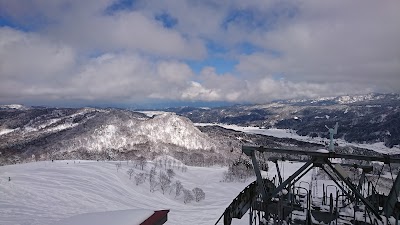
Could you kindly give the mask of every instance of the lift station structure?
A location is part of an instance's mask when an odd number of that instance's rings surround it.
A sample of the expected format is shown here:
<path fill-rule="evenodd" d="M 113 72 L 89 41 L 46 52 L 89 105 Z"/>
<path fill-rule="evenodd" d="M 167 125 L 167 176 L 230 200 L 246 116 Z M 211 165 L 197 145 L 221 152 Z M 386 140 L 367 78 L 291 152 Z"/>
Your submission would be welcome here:
<path fill-rule="evenodd" d="M 233 219 L 241 219 L 247 212 L 248 216 L 248 224 L 252 225 L 273 224 L 302 224 L 306 225 L 315 224 L 360 224 L 364 225 L 387 224 L 399 225 L 400 216 L 400 204 L 399 200 L 400 182 L 400 176 L 392 177 L 392 186 L 388 195 L 379 193 L 375 184 L 367 179 L 367 174 L 372 172 L 373 168 L 368 162 L 381 162 L 384 166 L 388 166 L 392 172 L 391 164 L 400 163 L 400 158 L 395 158 L 388 155 L 378 156 L 356 155 L 351 154 L 335 153 L 333 149 L 312 151 L 285 149 L 251 146 L 243 146 L 241 151 L 251 159 L 256 177 L 256 181 L 245 187 L 226 209 L 216 224 L 221 222 L 225 225 L 231 225 Z M 334 193 L 327 191 L 329 185 L 323 188 L 322 196 L 316 196 L 311 189 L 307 189 L 299 185 L 300 179 L 313 168 L 324 171 L 336 185 Z M 267 159 L 276 163 L 277 178 L 271 179 L 263 178 L 261 173 L 256 155 L 267 154 L 275 156 Z M 305 163 L 285 180 L 283 180 L 277 160 L 303 162 Z M 360 171 L 358 181 L 350 179 L 345 167 L 353 167 Z M 360 163 L 336 163 L 342 159 Z"/>

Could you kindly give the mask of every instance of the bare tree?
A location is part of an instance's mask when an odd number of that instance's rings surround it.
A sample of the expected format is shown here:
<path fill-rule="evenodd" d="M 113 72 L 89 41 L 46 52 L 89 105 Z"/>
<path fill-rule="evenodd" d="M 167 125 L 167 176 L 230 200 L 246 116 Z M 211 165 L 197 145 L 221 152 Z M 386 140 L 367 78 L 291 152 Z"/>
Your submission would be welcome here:
<path fill-rule="evenodd" d="M 175 184 L 175 197 L 176 197 L 180 196 L 181 192 L 182 194 L 183 186 L 179 180 L 177 180 Z"/>
<path fill-rule="evenodd" d="M 150 192 L 154 192 L 157 185 L 156 176 L 157 174 L 156 169 L 154 166 L 150 171 L 149 179 L 150 187 Z"/>
<path fill-rule="evenodd" d="M 141 155 L 138 159 L 138 163 L 141 169 L 142 170 L 143 170 L 147 163 L 146 158 L 142 156 Z"/>
<path fill-rule="evenodd" d="M 13 165 L 14 164 L 21 163 L 21 157 L 16 155 L 14 155 L 14 156 L 9 158 L 9 159 Z"/>
<path fill-rule="evenodd" d="M 202 200 L 205 199 L 205 194 L 203 190 L 197 187 L 192 190 L 192 191 L 194 195 L 194 197 L 197 203 L 198 202 Z"/>
<path fill-rule="evenodd" d="M 200 166 L 204 166 L 205 158 L 204 160 L 204 155 L 200 153 L 191 153 L 189 156 L 190 165 Z"/>
<path fill-rule="evenodd" d="M 170 180 L 172 180 L 175 175 L 175 171 L 174 173 L 173 169 L 167 169 L 167 174 Z"/>
<path fill-rule="evenodd" d="M 190 202 L 195 199 L 194 198 L 192 191 L 185 189 L 183 189 L 184 198 L 184 202 L 185 204 Z"/>
<path fill-rule="evenodd" d="M 115 163 L 117 171 L 118 172 L 122 165 L 121 161 L 120 163 L 119 161 L 116 165 Z"/>
<path fill-rule="evenodd" d="M 181 168 L 181 163 L 177 163 L 176 165 L 178 172 Z"/>
<path fill-rule="evenodd" d="M 168 160 L 167 162 L 168 168 L 171 168 L 172 163 L 171 160 Z"/>
<path fill-rule="evenodd" d="M 159 159 L 157 164 L 158 164 L 159 167 L 162 167 L 162 159 Z"/>
<path fill-rule="evenodd" d="M 239 160 L 228 166 L 228 171 L 224 172 L 223 177 L 223 181 L 227 182 L 231 182 L 236 181 L 245 182 L 249 177 L 254 176 L 254 172 L 251 164 L 247 161 L 241 160 Z"/>
<path fill-rule="evenodd" d="M 135 181 L 136 185 L 137 185 L 141 184 L 145 182 L 145 174 L 143 173 L 138 173 L 140 174 L 136 174 L 135 177 Z"/>
<path fill-rule="evenodd" d="M 168 176 L 165 172 L 161 171 L 159 174 L 158 179 L 159 177 L 159 182 L 160 188 L 163 194 L 164 194 L 167 189 L 169 188 L 171 181 Z"/>
<path fill-rule="evenodd" d="M 131 178 L 134 173 L 134 172 L 133 168 L 130 168 L 127 172 L 128 176 L 129 174 L 129 179 L 131 179 Z"/>

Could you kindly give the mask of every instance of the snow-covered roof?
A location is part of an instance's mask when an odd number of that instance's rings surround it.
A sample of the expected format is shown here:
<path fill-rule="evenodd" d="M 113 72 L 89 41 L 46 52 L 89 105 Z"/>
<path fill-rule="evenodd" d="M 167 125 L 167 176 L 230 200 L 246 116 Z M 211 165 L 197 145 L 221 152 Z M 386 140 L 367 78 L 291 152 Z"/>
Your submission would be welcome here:
<path fill-rule="evenodd" d="M 142 209 L 130 209 L 128 210 L 123 210 L 102 212 L 88 213 L 76 215 L 59 221 L 56 225 L 86 225 L 90 224 L 101 225 L 111 225 L 109 224 L 118 225 L 139 225 L 151 216 L 153 215 L 154 211 L 150 210 Z"/>

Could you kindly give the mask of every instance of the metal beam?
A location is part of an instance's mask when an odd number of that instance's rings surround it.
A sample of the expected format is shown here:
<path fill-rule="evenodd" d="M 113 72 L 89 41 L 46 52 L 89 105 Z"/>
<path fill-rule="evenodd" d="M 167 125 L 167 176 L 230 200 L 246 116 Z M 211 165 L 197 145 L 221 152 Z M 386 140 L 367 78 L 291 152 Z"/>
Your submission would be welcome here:
<path fill-rule="evenodd" d="M 311 151 L 297 150 L 285 149 L 271 148 L 260 146 L 261 147 L 249 146 L 244 146 L 243 145 L 242 150 L 246 155 L 252 151 L 266 152 L 286 154 L 300 155 L 304 155 L 312 157 L 335 158 L 339 158 L 359 160 L 372 161 L 378 161 L 386 163 L 400 163 L 400 158 L 395 158 L 388 156 L 390 155 L 376 156 L 370 156 L 360 155 L 346 154 L 331 152 L 327 152 L 327 153 Z"/>
<path fill-rule="evenodd" d="M 297 177 L 305 170 L 310 166 L 312 166 L 312 165 L 315 160 L 314 158 L 306 163 L 294 173 L 274 190 L 269 197 L 272 198 L 274 197 L 285 187 L 293 180 Z"/>
<path fill-rule="evenodd" d="M 250 153 L 245 155 L 247 155 L 251 157 L 253 165 L 254 170 L 256 174 L 257 179 L 257 183 L 260 191 L 262 195 L 263 200 L 265 200 L 267 199 L 267 195 L 265 190 L 264 187 L 264 183 L 261 174 L 258 164 L 258 163 L 255 156 L 255 151 L 248 152 Z"/>
<path fill-rule="evenodd" d="M 272 161 L 275 163 L 276 167 L 279 180 L 279 184 L 282 184 L 283 181 L 282 178 L 278 164 L 277 160 Z"/>
<path fill-rule="evenodd" d="M 314 167 L 316 166 L 314 165 L 310 167 L 306 170 L 300 175 L 299 175 L 297 179 L 294 179 L 292 183 L 289 185 L 294 185 L 298 181 L 306 174 Z"/>
<path fill-rule="evenodd" d="M 398 174 L 394 183 L 391 189 L 384 207 L 384 211 L 385 215 L 389 217 L 393 215 L 393 212 L 395 208 L 396 202 L 398 202 L 398 200 L 400 189 L 400 178 L 399 174 Z"/>
<path fill-rule="evenodd" d="M 325 172 L 331 179 L 332 180 L 333 180 L 336 185 L 340 188 L 342 192 L 346 195 L 352 200 L 354 199 L 352 195 L 346 191 L 344 187 L 339 183 L 335 177 L 331 174 L 330 173 L 324 166 L 321 167 Z"/>
<path fill-rule="evenodd" d="M 357 197 L 366 205 L 368 209 L 370 209 L 372 213 L 374 213 L 376 217 L 380 220 L 382 220 L 379 213 L 378 212 L 372 205 L 369 201 L 362 196 L 354 185 L 348 180 L 342 176 L 342 174 L 337 171 L 335 167 L 331 164 L 329 160 L 326 160 L 326 163 L 335 174 L 349 187 L 356 196 Z"/>

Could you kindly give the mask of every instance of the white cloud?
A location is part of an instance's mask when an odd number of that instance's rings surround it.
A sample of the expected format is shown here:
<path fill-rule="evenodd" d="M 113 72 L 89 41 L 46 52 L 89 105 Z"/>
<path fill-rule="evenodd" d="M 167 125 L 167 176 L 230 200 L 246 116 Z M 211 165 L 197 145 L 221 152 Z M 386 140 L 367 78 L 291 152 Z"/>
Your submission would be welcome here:
<path fill-rule="evenodd" d="M 193 81 L 192 81 L 190 86 L 182 93 L 182 99 L 184 100 L 188 100 L 207 101 L 217 101 L 221 98 L 218 93 L 214 90 L 203 87 L 200 83 Z"/>
<path fill-rule="evenodd" d="M 109 0 L 72 1 L 68 0 L 14 1 L 0 0 L 0 14 L 17 24 L 14 28 L 0 27 L 0 102 L 10 102 L 20 99 L 38 99 L 131 102 L 146 99 L 186 100 L 195 101 L 263 102 L 275 99 L 323 96 L 352 93 L 357 94 L 373 91 L 400 92 L 400 49 L 398 43 L 400 39 L 400 28 L 397 23 L 400 19 L 400 3 L 396 1 L 384 2 L 355 0 L 351 2 L 310 0 L 304 1 L 227 1 L 186 1 L 182 0 L 158 1 L 136 1 L 134 8 L 110 12 L 105 10 L 116 1 Z M 207 65 L 196 75 L 185 61 L 205 59 L 212 54 L 239 61 L 234 71 L 226 73 L 217 73 L 217 69 Z M 177 22 L 172 28 L 165 27 L 155 17 L 165 12 Z M 236 46 L 246 42 L 256 47 L 256 52 L 244 54 Z M 207 42 L 228 50 L 227 53 L 205 48 Z"/>
<path fill-rule="evenodd" d="M 275 30 L 264 32 L 263 35 L 253 37 L 255 42 L 267 49 L 272 49 L 280 53 L 276 55 L 265 53 L 258 53 L 248 56 L 241 56 L 238 68 L 241 72 L 255 74 L 259 76 L 266 74 L 280 74 L 289 80 L 315 82 L 321 83 L 328 82 L 338 83 L 343 82 L 352 82 L 363 83 L 365 88 L 381 87 L 375 91 L 399 91 L 400 80 L 398 76 L 400 69 L 400 49 L 397 44 L 400 37 L 400 28 L 395 21 L 400 20 L 399 8 L 400 4 L 394 1 L 383 4 L 373 1 L 354 1 L 350 3 L 339 1 L 306 1 L 299 5 L 299 14 L 289 23 L 282 22 Z M 350 93 L 354 89 L 348 89 Z"/>
<path fill-rule="evenodd" d="M 51 41 L 39 35 L 17 31 L 3 27 L 0 31 L 0 79 L 0 101 L 10 102 L 22 99 L 32 99 L 43 100 L 48 99 L 57 100 L 96 100 L 107 101 L 116 100 L 121 102 L 153 98 L 177 99 L 188 84 L 193 75 L 192 71 L 187 65 L 175 60 L 157 60 L 134 53 L 107 53 L 91 59 L 83 60 L 77 63 L 79 57 L 71 47 Z"/>
<path fill-rule="evenodd" d="M 154 62 L 150 59 L 136 54 L 106 54 L 92 60 L 85 65 L 78 74 L 74 76 L 70 83 L 71 96 L 75 98 L 100 99 L 107 100 L 130 101 L 135 101 L 154 98 L 163 99 L 176 99 L 189 83 L 190 79 L 193 75 L 189 67 L 185 64 L 175 61 L 158 61 Z"/>
<path fill-rule="evenodd" d="M 74 65 L 75 53 L 73 49 L 65 45 L 48 41 L 39 35 L 31 33 L 25 33 L 7 28 L 0 28 L 0 63 L 1 61 L 0 73 L 11 77 L 19 77 L 23 76 L 27 79 L 30 75 L 35 78 L 42 77 L 43 79 L 62 73 L 67 69 Z"/>
<path fill-rule="evenodd" d="M 75 60 L 76 58 L 75 51 L 71 48 L 65 45 L 48 41 L 47 39 L 39 35 L 32 33 L 26 33 L 6 28 L 0 28 L 0 76 L 1 80 L 0 85 L 0 96 L 9 96 L 22 97 L 27 95 L 46 94 L 57 92 L 57 90 L 50 87 L 66 79 L 66 75 L 71 72 L 76 64 Z"/>
<path fill-rule="evenodd" d="M 167 57 L 197 59 L 205 57 L 206 51 L 203 41 L 195 37 L 186 37 L 177 31 L 165 28 L 152 17 L 147 17 L 140 11 L 134 11 L 124 10 L 116 12 L 112 14 L 107 14 L 107 8 L 112 5 L 115 1 L 106 0 L 98 1 L 93 0 L 83 1 L 71 1 L 67 0 L 59 1 L 51 1 L 47 0 L 39 1 L 27 1 L 24 5 L 17 1 L 13 2 L 0 0 L 0 13 L 8 15 L 24 24 L 30 24 L 29 20 L 33 20 L 34 25 L 39 26 L 44 23 L 39 31 L 56 40 L 60 41 L 80 50 L 97 52 L 120 51 L 139 51 L 148 54 Z"/>
<path fill-rule="evenodd" d="M 179 86 L 185 86 L 189 80 L 189 79 L 193 78 L 194 75 L 192 71 L 189 67 L 188 65 L 171 61 L 166 61 L 159 63 L 157 68 L 157 72 L 163 80 L 166 80 L 167 82 L 175 84 Z"/>
<path fill-rule="evenodd" d="M 126 50 L 137 51 L 158 56 L 164 56 L 178 58 L 190 58 L 195 59 L 204 57 L 206 53 L 205 48 L 201 40 L 194 38 L 186 38 L 176 31 L 167 29 L 157 22 L 146 17 L 141 13 L 136 11 L 130 12 L 124 11 L 112 16 L 96 16 L 90 17 L 82 21 L 78 18 L 73 18 L 63 21 L 64 25 L 51 28 L 51 32 L 54 37 L 58 39 L 64 39 L 66 42 L 83 49 L 94 49 L 104 51 Z"/>
<path fill-rule="evenodd" d="M 344 94 L 348 94 L 347 90 L 353 89 L 354 94 L 366 93 L 372 91 L 372 89 L 367 89 L 361 84 L 343 82 L 329 83 L 305 82 L 294 82 L 283 79 L 275 79 L 271 76 L 266 76 L 259 78 L 250 78 L 246 80 L 229 74 L 220 75 L 216 74 L 214 68 L 206 68 L 201 73 L 200 77 L 198 78 L 199 82 L 193 82 L 192 85 L 183 92 L 182 98 L 189 100 L 216 101 L 241 102 L 249 102 L 262 103 L 273 100 L 279 99 L 302 98 L 312 98 L 320 96 L 332 96 Z"/>

